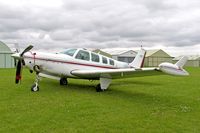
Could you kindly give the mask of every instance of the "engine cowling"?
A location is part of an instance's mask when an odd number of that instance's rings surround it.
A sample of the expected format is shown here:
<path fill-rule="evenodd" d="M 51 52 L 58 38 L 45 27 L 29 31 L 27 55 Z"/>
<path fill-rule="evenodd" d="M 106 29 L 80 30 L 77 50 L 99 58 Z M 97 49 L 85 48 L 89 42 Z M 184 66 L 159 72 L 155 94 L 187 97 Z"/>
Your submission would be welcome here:
<path fill-rule="evenodd" d="M 189 73 L 181 67 L 179 67 L 175 64 L 169 63 L 164 62 L 166 63 L 161 63 L 159 66 L 159 68 L 162 72 L 172 75 L 186 76 L 190 74 Z"/>

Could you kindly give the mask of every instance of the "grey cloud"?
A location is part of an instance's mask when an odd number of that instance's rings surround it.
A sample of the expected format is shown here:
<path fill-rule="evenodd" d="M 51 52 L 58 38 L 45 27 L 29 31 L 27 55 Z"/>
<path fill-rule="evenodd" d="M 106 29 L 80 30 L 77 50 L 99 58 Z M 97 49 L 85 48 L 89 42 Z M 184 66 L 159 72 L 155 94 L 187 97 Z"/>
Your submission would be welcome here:
<path fill-rule="evenodd" d="M 1 13 L 0 11 L 1 20 L 2 19 L 12 19 L 10 20 L 15 19 L 20 19 L 26 16 L 25 15 L 24 13 L 25 11 L 26 10 L 19 8 L 16 10 L 17 9 L 4 4 L 0 4 Z M 27 10 L 26 11 L 28 14 Z"/>
<path fill-rule="evenodd" d="M 63 5 L 60 7 L 51 8 L 47 7 L 43 8 L 39 7 L 24 8 L 20 7 L 12 7 L 0 4 L 1 11 L 0 14 L 0 38 L 6 41 L 17 41 L 25 45 L 30 42 L 35 43 L 35 45 L 45 48 L 68 47 L 94 47 L 98 48 L 115 47 L 121 47 L 138 46 L 138 43 L 143 42 L 145 46 L 150 46 L 160 44 L 167 46 L 178 46 L 178 47 L 190 45 L 195 45 L 199 44 L 200 38 L 199 34 L 200 28 L 199 29 L 200 12 L 196 2 L 189 2 L 185 1 L 189 6 L 182 4 L 180 0 L 169 1 L 151 0 L 109 0 L 105 1 L 95 0 L 70 0 L 68 1 L 63 1 Z"/>

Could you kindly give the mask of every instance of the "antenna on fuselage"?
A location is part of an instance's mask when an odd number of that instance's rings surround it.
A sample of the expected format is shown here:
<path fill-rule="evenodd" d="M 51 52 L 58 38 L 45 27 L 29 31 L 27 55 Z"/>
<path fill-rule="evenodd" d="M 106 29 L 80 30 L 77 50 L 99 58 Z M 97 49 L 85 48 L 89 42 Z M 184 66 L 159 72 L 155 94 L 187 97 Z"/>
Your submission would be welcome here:
<path fill-rule="evenodd" d="M 142 42 L 143 43 L 141 40 L 141 46 L 140 44 L 141 49 L 145 50 L 143 48 Z"/>

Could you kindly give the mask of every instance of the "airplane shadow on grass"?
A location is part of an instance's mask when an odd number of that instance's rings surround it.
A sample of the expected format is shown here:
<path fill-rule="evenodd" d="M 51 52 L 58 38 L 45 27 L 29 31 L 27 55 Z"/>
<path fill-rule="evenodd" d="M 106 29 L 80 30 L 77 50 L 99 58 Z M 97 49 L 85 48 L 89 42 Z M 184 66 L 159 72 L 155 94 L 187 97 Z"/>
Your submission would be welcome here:
<path fill-rule="evenodd" d="M 165 105 L 170 107 L 173 102 L 174 106 L 181 104 L 180 101 L 173 101 L 173 97 L 165 96 L 164 95 L 160 96 L 157 94 L 152 94 L 148 92 L 146 93 L 145 91 L 144 93 L 144 89 L 149 89 L 149 85 L 157 87 L 158 86 L 162 86 L 162 83 L 154 83 L 142 81 L 128 81 L 128 83 L 125 81 L 119 81 L 121 82 L 116 82 L 112 83 L 109 89 L 104 92 L 99 92 L 104 96 L 109 97 L 112 99 L 119 99 L 124 100 L 129 102 L 138 103 L 149 105 L 153 105 L 156 106 L 155 104 L 161 105 L 159 104 Z M 95 89 L 95 84 L 98 84 L 98 80 L 94 83 L 87 82 L 85 83 L 82 79 L 83 83 L 80 82 L 76 83 L 74 81 L 69 83 L 67 86 L 60 86 L 58 82 L 57 81 L 51 82 L 52 81 L 43 80 L 43 84 L 47 84 L 52 87 L 51 91 L 57 91 L 65 89 L 71 90 L 79 92 L 90 92 L 95 94 L 93 95 L 98 95 L 99 94 Z M 131 86 L 132 87 L 132 91 L 130 91 L 130 87 L 128 91 L 125 86 L 123 88 L 123 82 L 126 86 L 127 84 Z M 139 92 L 138 87 L 140 88 L 140 84 L 143 90 L 143 91 L 140 91 Z M 119 90 L 119 85 L 122 86 Z M 150 89 L 154 89 L 154 87 L 153 88 Z M 137 89 L 133 89 L 136 88 L 138 88 Z M 43 86 L 42 84 L 41 87 Z"/>
<path fill-rule="evenodd" d="M 62 88 L 77 90 L 80 91 L 85 91 L 83 90 L 90 91 L 88 90 L 94 91 L 96 86 L 99 82 L 98 80 L 96 81 L 88 82 L 90 81 L 84 80 L 79 80 L 76 84 L 74 81 L 76 80 L 70 81 L 69 79 L 69 82 L 67 86 L 60 86 L 58 82 L 59 81 L 55 81 L 51 82 L 53 81 L 42 80 L 43 84 L 47 84 L 50 85 L 51 83 L 51 86 L 55 86 L 55 88 L 63 87 Z M 111 83 L 109 88 L 104 92 L 101 93 L 103 93 L 111 91 L 113 91 L 117 90 L 112 88 L 118 87 L 121 86 L 122 86 L 122 90 L 128 86 L 133 88 L 133 89 L 137 87 L 138 88 L 140 86 L 144 86 L 142 87 L 147 86 L 144 88 L 149 88 L 149 86 L 162 86 L 162 83 L 149 82 L 141 81 L 129 81 L 131 80 L 125 81 L 121 81 L 123 80 L 117 81 L 113 80 L 113 82 Z M 110 88 L 111 88 L 113 89 L 111 90 Z"/>
<path fill-rule="evenodd" d="M 150 82 L 140 81 L 136 81 L 132 80 L 134 81 L 126 80 L 128 81 L 124 80 L 125 81 L 119 80 L 121 81 L 115 81 L 112 83 L 110 84 L 113 85 L 124 85 L 122 84 L 127 85 L 138 85 L 147 86 L 151 86 L 156 85 L 154 86 L 163 85 L 160 83 Z"/>
<path fill-rule="evenodd" d="M 77 91 L 77 93 L 83 92 L 84 93 L 91 93 L 91 95 L 96 95 L 101 97 L 101 95 L 103 100 L 106 96 L 108 99 L 115 100 L 121 100 L 126 102 L 131 103 L 131 105 L 135 106 L 135 104 L 144 105 L 149 107 L 149 106 L 162 108 L 163 109 L 164 108 L 173 109 L 173 110 L 178 108 L 180 104 L 181 105 L 184 105 L 184 103 L 175 99 L 173 96 L 168 96 L 150 93 L 149 92 L 144 92 L 144 87 L 142 92 L 139 90 L 140 86 L 137 85 L 137 88 L 137 89 L 133 89 L 136 88 L 135 86 L 133 86 L 131 91 L 123 87 L 121 88 L 114 88 L 120 85 L 116 84 L 118 83 L 113 83 L 110 87 L 109 89 L 104 92 L 96 92 L 94 85 L 90 84 L 84 84 L 71 82 L 68 86 L 62 86 L 62 89 L 68 89 L 72 91 Z M 137 82 L 137 84 L 141 83 L 146 83 L 146 86 L 145 84 L 147 90 L 149 89 L 148 86 L 149 84 L 153 85 L 149 82 Z M 54 86 L 58 86 L 58 83 L 55 82 L 51 84 Z M 163 84 L 154 84 L 155 86 L 156 87 Z M 57 92 L 60 88 L 57 89 L 57 88 L 53 90 Z M 130 83 L 133 84 L 135 83 Z M 155 88 L 150 88 L 153 89 Z"/>
<path fill-rule="evenodd" d="M 110 86 L 107 91 L 101 92 L 99 93 L 103 93 L 101 94 L 111 96 L 113 95 L 125 98 L 129 98 L 130 97 L 133 99 L 137 98 L 135 97 L 140 97 L 143 99 L 144 97 L 155 98 L 155 95 L 153 95 L 146 93 L 134 91 L 141 87 L 143 89 L 149 89 L 149 87 L 150 85 L 153 90 L 155 85 L 155 88 L 162 86 L 165 83 L 160 83 L 140 81 L 118 81 L 116 82 L 112 82 Z M 41 81 L 43 82 L 42 84 L 49 84 L 47 85 L 53 87 L 54 90 L 57 91 L 60 89 L 68 89 L 73 90 L 78 92 L 82 91 L 81 92 L 87 91 L 85 92 L 93 92 L 97 94 L 99 92 L 96 92 L 95 88 L 98 83 L 99 83 L 98 81 L 92 82 L 90 82 L 82 80 L 84 82 L 79 82 L 75 83 L 74 81 L 72 82 L 69 81 L 69 82 L 67 86 L 60 86 L 58 82 L 59 81 L 50 81 L 45 80 Z M 127 90 L 125 86 L 129 86 L 129 90 Z M 128 91 L 130 90 L 130 86 L 131 87 L 133 91 Z M 42 86 L 44 85 L 40 85 L 42 90 Z M 120 87 L 121 85 L 121 89 Z M 137 89 L 135 89 L 136 87 Z"/>

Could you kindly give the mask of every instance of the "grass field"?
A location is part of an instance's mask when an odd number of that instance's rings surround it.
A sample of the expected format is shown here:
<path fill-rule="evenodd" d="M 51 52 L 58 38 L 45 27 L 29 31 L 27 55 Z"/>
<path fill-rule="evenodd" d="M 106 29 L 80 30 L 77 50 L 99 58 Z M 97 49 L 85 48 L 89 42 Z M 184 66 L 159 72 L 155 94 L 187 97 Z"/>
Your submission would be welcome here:
<path fill-rule="evenodd" d="M 76 132 L 131 132 L 160 133 L 164 132 L 169 133 L 178 132 L 182 133 L 187 132 L 197 133 L 200 132 L 200 68 L 187 68 L 191 75 L 187 77 L 175 77 L 166 75 L 115 80 L 114 80 L 107 91 L 99 93 L 96 92 L 94 86 L 99 82 L 92 82 L 85 80 L 81 80 L 69 79 L 69 86 L 60 86 L 58 81 L 47 79 L 42 79 L 39 92 L 34 93 L 30 91 L 30 87 L 33 83 L 34 79 L 34 74 L 29 74 L 28 70 L 23 70 L 23 80 L 21 85 L 15 85 L 14 82 L 15 69 L 0 69 L 0 133 L 5 133 L 9 132 L 18 133 L 53 133 Z"/>

